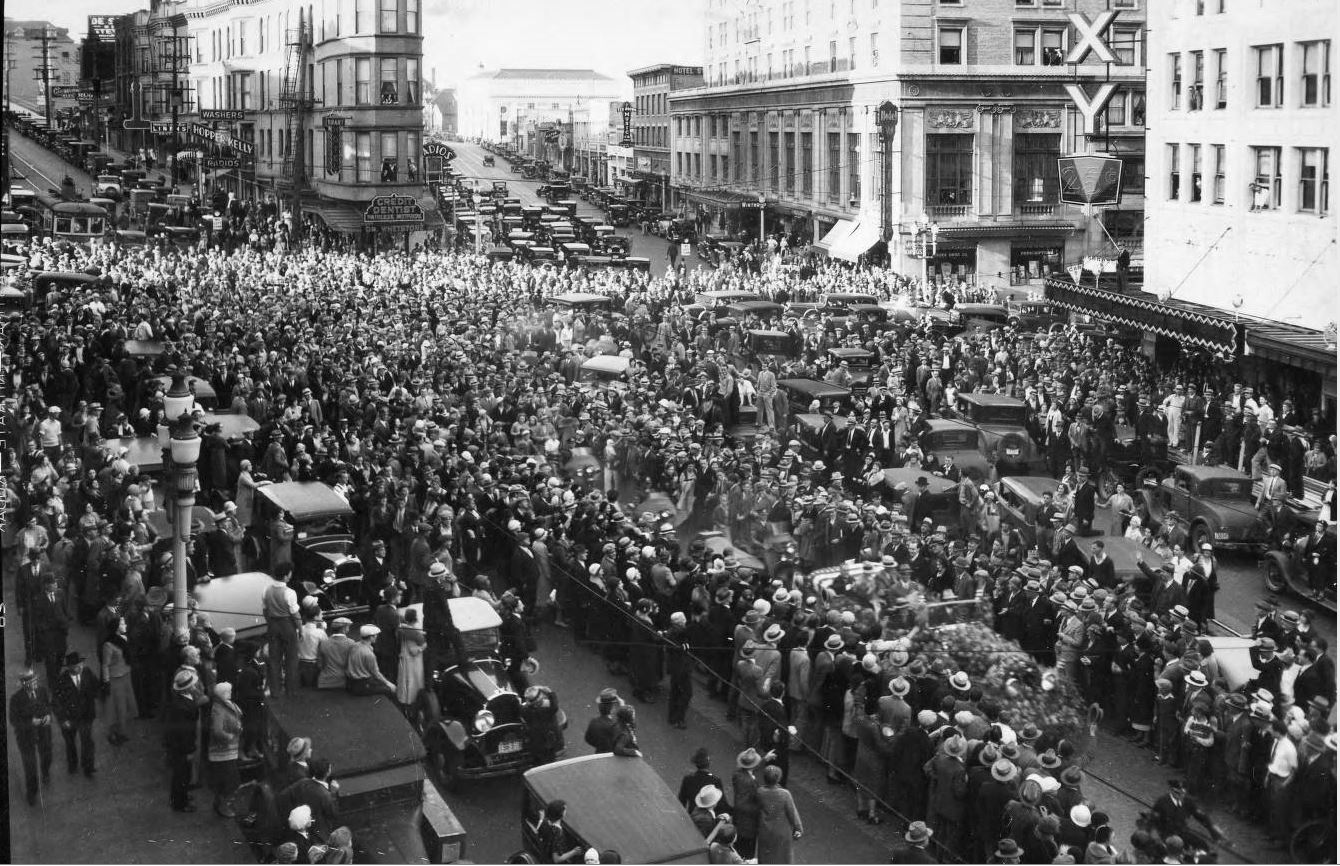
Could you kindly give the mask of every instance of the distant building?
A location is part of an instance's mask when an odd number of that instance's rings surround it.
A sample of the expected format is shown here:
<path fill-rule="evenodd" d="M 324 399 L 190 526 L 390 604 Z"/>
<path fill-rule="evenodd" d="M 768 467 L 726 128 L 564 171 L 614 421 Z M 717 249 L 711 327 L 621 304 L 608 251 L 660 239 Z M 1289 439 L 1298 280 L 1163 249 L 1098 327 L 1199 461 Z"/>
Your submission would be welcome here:
<path fill-rule="evenodd" d="M 80 82 L 80 50 L 65 28 L 55 26 L 44 20 L 20 20 L 7 18 L 3 19 L 4 33 L 4 56 L 12 61 L 12 66 L 5 75 L 6 99 L 19 106 L 42 114 L 46 113 L 46 94 L 41 74 L 44 63 L 49 67 L 49 83 L 53 86 L 74 86 Z M 71 97 L 53 97 L 52 106 L 53 113 L 76 108 L 76 98 Z M 44 53 L 42 37 L 45 31 L 51 36 Z"/>
<path fill-rule="evenodd" d="M 587 129 L 606 126 L 611 104 L 621 102 L 621 88 L 616 80 L 590 69 L 498 69 L 485 71 L 464 80 L 457 89 L 458 115 L 458 134 L 465 138 L 476 138 L 509 144 L 520 149 L 544 149 L 544 132 L 570 124 L 585 124 Z M 571 148 L 572 144 L 554 143 L 550 135 L 550 150 L 554 146 Z"/>
<path fill-rule="evenodd" d="M 634 167 L 631 173 L 636 198 L 667 209 L 670 203 L 671 161 L 670 116 L 669 101 L 671 93 L 686 88 L 700 87 L 704 84 L 703 67 L 661 63 L 629 71 L 634 93 L 634 110 L 632 134 L 634 145 Z"/>

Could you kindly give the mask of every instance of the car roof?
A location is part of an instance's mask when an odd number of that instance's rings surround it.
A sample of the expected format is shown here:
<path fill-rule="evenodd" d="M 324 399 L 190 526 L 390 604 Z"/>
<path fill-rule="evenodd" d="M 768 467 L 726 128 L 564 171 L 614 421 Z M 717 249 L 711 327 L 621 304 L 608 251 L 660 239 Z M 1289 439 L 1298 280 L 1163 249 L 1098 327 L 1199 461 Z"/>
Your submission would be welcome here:
<path fill-rule="evenodd" d="M 854 347 L 834 347 L 828 349 L 828 353 L 835 356 L 843 358 L 866 357 L 872 357 L 874 353 L 865 349 Z"/>
<path fill-rule="evenodd" d="M 1000 406 L 1021 407 L 1025 405 L 1024 401 L 1020 398 L 1005 395 L 973 392 L 964 393 L 960 392 L 957 397 L 965 402 L 983 406 Z"/>
<path fill-rule="evenodd" d="M 588 359 L 582 364 L 580 369 L 584 371 L 594 371 L 621 374 L 628 372 L 632 359 L 617 355 L 600 355 Z"/>
<path fill-rule="evenodd" d="M 472 596 L 447 598 L 453 624 L 461 632 L 481 631 L 501 627 L 501 618 L 497 611 L 486 600 Z M 404 610 L 413 609 L 417 611 L 419 622 L 424 623 L 423 602 L 417 602 L 407 606 Z"/>
<path fill-rule="evenodd" d="M 279 482 L 257 488 L 257 493 L 263 496 L 296 519 L 315 519 L 323 517 L 352 515 L 353 511 L 348 501 L 331 487 L 321 482 Z"/>
<path fill-rule="evenodd" d="M 1225 466 L 1192 465 L 1182 464 L 1176 467 L 1177 473 L 1187 475 L 1199 480 L 1204 480 L 1216 478 L 1224 478 L 1236 480 L 1248 479 L 1249 476 L 1230 467 Z"/>
<path fill-rule="evenodd" d="M 589 293 L 582 293 L 572 292 L 554 296 L 550 298 L 550 302 L 570 304 L 584 304 L 607 303 L 611 300 L 608 296 Z"/>
<path fill-rule="evenodd" d="M 655 769 L 645 760 L 600 753 L 551 763 L 527 771 L 523 777 L 528 788 L 545 804 L 561 798 L 568 803 L 564 823 L 587 844 L 598 849 L 613 848 L 620 852 L 623 862 L 649 864 L 675 862 L 706 862 L 707 842 Z"/>
<path fill-rule="evenodd" d="M 903 482 L 910 488 L 914 486 L 917 479 L 925 477 L 928 482 L 927 490 L 933 494 L 941 494 L 957 486 L 955 482 L 941 476 L 936 476 L 926 471 L 903 467 L 883 468 L 884 481 L 891 487 Z"/>
<path fill-rule="evenodd" d="M 262 635 L 267 627 L 262 608 L 262 594 L 272 583 L 273 577 L 266 572 L 252 571 L 233 574 L 196 584 L 191 593 L 196 603 L 196 610 L 210 615 L 211 627 L 217 631 L 227 628 L 234 628 L 239 638 Z"/>
<path fill-rule="evenodd" d="M 1028 494 L 1029 498 L 1040 499 L 1043 493 L 1050 492 L 1055 494 L 1060 482 L 1056 479 L 1046 476 L 1006 476 L 999 481 L 1002 486 L 1012 488 L 1019 492 Z"/>
<path fill-rule="evenodd" d="M 778 386 L 789 388 L 819 399 L 835 397 L 845 397 L 850 395 L 850 389 L 837 385 L 817 380 L 806 378 L 788 378 L 777 381 Z"/>
<path fill-rule="evenodd" d="M 953 419 L 927 419 L 928 432 L 940 432 L 948 430 L 974 430 L 978 429 L 974 425 L 961 421 Z"/>

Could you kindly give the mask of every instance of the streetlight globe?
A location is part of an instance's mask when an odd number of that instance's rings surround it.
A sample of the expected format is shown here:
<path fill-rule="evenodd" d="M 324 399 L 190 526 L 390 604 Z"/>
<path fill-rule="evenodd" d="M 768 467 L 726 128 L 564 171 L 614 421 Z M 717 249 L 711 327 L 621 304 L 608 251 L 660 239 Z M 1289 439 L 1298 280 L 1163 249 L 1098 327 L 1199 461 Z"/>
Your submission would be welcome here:
<path fill-rule="evenodd" d="M 163 400 L 165 412 L 169 423 L 175 422 L 180 416 L 190 412 L 194 403 L 194 397 L 191 393 L 187 381 L 187 371 L 175 367 L 168 372 L 172 379 L 172 383 Z"/>
<path fill-rule="evenodd" d="M 194 429 L 183 426 L 171 437 L 169 445 L 173 462 L 177 464 L 194 464 L 199 458 L 202 442 L 199 435 L 195 433 Z"/>

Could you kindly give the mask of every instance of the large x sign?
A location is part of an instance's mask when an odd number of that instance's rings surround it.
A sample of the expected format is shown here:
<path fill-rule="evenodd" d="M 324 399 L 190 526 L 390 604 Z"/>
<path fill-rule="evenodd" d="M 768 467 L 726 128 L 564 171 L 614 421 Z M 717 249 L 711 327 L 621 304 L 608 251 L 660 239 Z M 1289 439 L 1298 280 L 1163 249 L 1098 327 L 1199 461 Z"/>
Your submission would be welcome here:
<path fill-rule="evenodd" d="M 1116 56 L 1104 38 L 1107 31 L 1118 14 L 1117 10 L 1106 10 L 1098 14 L 1091 24 L 1083 13 L 1074 12 L 1066 14 L 1077 33 L 1077 40 L 1066 56 L 1065 63 L 1074 64 L 1082 62 L 1091 49 L 1100 62 L 1116 63 Z"/>

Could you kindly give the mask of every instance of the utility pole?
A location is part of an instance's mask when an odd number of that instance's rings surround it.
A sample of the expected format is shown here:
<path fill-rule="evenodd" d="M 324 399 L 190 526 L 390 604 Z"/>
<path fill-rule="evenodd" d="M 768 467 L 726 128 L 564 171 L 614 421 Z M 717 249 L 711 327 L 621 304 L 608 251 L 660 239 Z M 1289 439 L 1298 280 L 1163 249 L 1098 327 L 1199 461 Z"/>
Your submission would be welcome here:
<path fill-rule="evenodd" d="M 41 82 L 42 86 L 44 102 L 44 113 L 49 127 L 54 129 L 55 121 L 52 107 L 50 46 L 57 38 L 57 32 L 53 27 L 48 26 L 41 28 L 30 28 L 25 31 L 25 38 L 40 41 L 40 67 L 34 71 L 34 80 Z"/>

